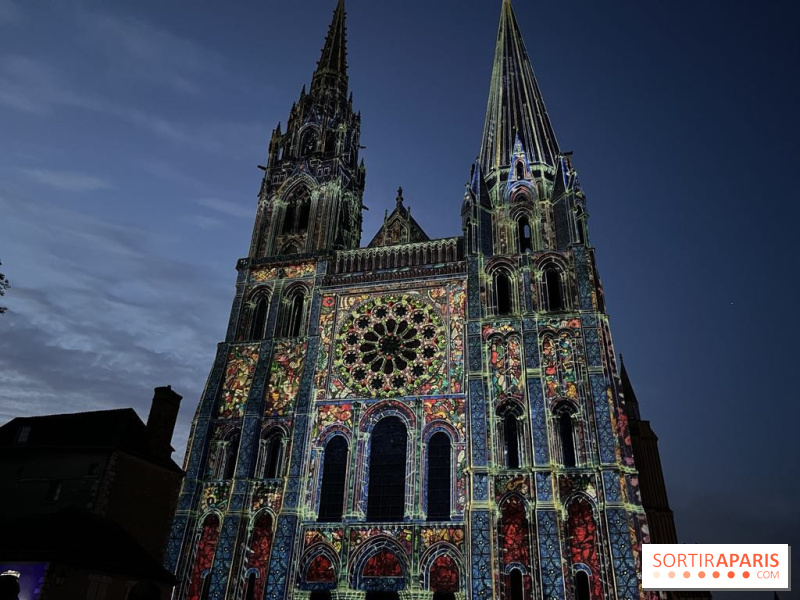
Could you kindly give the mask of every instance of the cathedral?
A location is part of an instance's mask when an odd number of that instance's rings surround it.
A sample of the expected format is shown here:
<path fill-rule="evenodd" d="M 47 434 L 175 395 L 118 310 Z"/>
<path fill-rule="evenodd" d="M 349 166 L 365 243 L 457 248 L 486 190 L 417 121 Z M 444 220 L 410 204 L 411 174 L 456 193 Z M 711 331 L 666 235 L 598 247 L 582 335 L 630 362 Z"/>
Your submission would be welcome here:
<path fill-rule="evenodd" d="M 510 0 L 503 0 L 482 140 L 459 211 L 464 235 L 432 240 L 413 216 L 399 189 L 393 209 L 369 243 L 362 246 L 362 216 L 366 169 L 359 156 L 361 123 L 348 82 L 344 1 L 338 1 L 311 83 L 270 138 L 248 258 L 240 259 L 230 319 L 193 421 L 185 465 L 186 474 L 167 550 L 166 567 L 177 576 L 174 600 L 424 600 L 643 599 L 639 565 L 643 542 L 675 542 L 674 524 L 664 488 L 655 435 L 641 416 L 628 377 L 614 350 L 588 225 L 586 198 L 568 154 L 559 149 Z"/>

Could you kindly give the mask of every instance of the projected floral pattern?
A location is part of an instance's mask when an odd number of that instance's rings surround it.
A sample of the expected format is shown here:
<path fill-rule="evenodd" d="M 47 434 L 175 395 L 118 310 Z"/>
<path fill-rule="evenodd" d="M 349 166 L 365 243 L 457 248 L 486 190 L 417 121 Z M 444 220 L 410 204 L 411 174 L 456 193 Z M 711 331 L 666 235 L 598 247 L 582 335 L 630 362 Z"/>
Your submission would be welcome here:
<path fill-rule="evenodd" d="M 504 564 L 519 563 L 526 566 L 530 564 L 529 535 L 529 528 L 525 505 L 521 498 L 515 495 L 510 497 L 501 505 L 500 534 L 500 539 L 502 551 L 502 559 Z"/>
<path fill-rule="evenodd" d="M 258 356 L 259 345 L 254 344 L 232 346 L 229 353 L 219 411 L 219 418 L 242 418 Z"/>
<path fill-rule="evenodd" d="M 283 340 L 276 345 L 273 361 L 270 368 L 270 374 L 265 406 L 265 416 L 277 418 L 290 416 L 299 390 L 301 374 L 307 346 L 305 342 L 301 343 L 291 340 Z"/>
<path fill-rule="evenodd" d="M 342 329 L 336 353 L 336 364 L 342 379 L 363 396 L 378 396 L 382 397 L 411 394 L 441 372 L 447 341 L 447 337 L 441 316 L 433 306 L 410 294 L 377 298 L 359 305 L 349 316 Z"/>
<path fill-rule="evenodd" d="M 521 395 L 521 383 L 522 369 L 521 346 L 519 336 L 513 335 L 505 339 L 495 335 L 491 340 L 490 349 L 490 381 L 493 397 L 498 400 L 503 398 Z"/>
<path fill-rule="evenodd" d="M 269 514 L 264 513 L 259 515 L 255 523 L 251 537 L 249 547 L 252 552 L 247 560 L 247 565 L 248 569 L 257 569 L 259 574 L 254 583 L 254 598 L 263 598 L 263 591 L 267 576 L 266 569 L 269 563 L 273 535 L 272 530 L 272 519 Z"/>

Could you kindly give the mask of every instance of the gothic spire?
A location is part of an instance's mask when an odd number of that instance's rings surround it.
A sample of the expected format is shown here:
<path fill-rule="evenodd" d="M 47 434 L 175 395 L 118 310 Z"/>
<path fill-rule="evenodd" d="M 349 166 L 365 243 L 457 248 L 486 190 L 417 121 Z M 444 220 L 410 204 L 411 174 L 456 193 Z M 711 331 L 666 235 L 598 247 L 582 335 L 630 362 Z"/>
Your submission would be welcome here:
<path fill-rule="evenodd" d="M 346 41 L 346 15 L 344 5 L 344 0 L 338 0 L 321 55 L 314 76 L 315 81 L 325 75 L 337 75 L 347 82 Z"/>
<path fill-rule="evenodd" d="M 480 155 L 480 161 L 485 173 L 510 164 L 515 142 L 518 135 L 531 163 L 545 163 L 555 167 L 559 151 L 557 143 L 519 28 L 510 0 L 503 0 L 483 137 Z"/>

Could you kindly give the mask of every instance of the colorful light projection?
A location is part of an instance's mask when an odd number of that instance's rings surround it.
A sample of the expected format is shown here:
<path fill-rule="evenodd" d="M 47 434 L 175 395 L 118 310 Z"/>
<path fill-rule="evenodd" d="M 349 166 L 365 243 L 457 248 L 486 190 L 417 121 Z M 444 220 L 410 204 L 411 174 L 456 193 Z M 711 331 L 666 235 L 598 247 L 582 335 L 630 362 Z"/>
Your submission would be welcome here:
<path fill-rule="evenodd" d="M 203 523 L 197 548 L 197 553 L 194 560 L 188 595 L 188 600 L 201 600 L 202 596 L 206 577 L 210 576 L 210 570 L 212 566 L 217 545 L 219 538 L 219 530 L 220 524 L 219 517 L 214 513 L 207 515 Z"/>
<path fill-rule="evenodd" d="M 297 395 L 299 391 L 301 374 L 307 348 L 307 342 L 299 343 L 293 340 L 280 340 L 276 345 L 271 366 L 265 406 L 265 418 L 284 418 L 291 417 Z"/>
<path fill-rule="evenodd" d="M 258 344 L 242 344 L 240 345 L 232 345 L 229 353 L 218 416 L 222 419 L 235 418 L 243 418 L 244 410 L 258 357 L 259 348 Z"/>
<path fill-rule="evenodd" d="M 250 542 L 248 545 L 251 552 L 247 561 L 247 571 L 254 569 L 258 572 L 258 575 L 252 583 L 253 594 L 253 598 L 263 598 L 263 591 L 267 576 L 267 571 L 272 544 L 273 535 L 272 518 L 269 513 L 261 512 L 256 518 L 253 528 Z"/>
<path fill-rule="evenodd" d="M 404 396 L 421 389 L 424 394 L 426 384 L 442 372 L 447 337 L 441 316 L 433 306 L 420 300 L 419 296 L 400 295 L 374 298 L 360 305 L 351 313 L 343 324 L 336 352 L 335 364 L 342 380 L 358 394 L 365 397 L 375 397 Z"/>
<path fill-rule="evenodd" d="M 569 545 L 569 554 L 573 570 L 580 565 L 588 569 L 590 584 L 592 592 L 591 597 L 600 600 L 604 597 L 601 576 L 597 542 L 597 526 L 594 516 L 592 506 L 589 501 L 582 497 L 578 497 L 571 501 L 567 508 L 568 515 L 567 530 Z"/>
<path fill-rule="evenodd" d="M 578 375 L 576 367 L 576 345 L 575 338 L 568 332 L 562 331 L 557 336 L 547 332 L 542 337 L 542 356 L 546 394 L 549 399 L 564 397 L 574 400 L 578 400 Z"/>

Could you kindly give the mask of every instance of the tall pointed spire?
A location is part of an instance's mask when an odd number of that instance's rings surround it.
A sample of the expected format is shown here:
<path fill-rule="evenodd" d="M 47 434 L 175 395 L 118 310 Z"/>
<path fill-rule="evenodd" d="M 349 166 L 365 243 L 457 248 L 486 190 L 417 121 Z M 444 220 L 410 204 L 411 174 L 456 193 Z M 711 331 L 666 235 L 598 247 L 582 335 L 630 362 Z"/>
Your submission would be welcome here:
<path fill-rule="evenodd" d="M 485 172 L 509 165 L 517 136 L 532 163 L 545 163 L 555 167 L 559 151 L 557 143 L 517 22 L 510 0 L 503 1 L 486 117 L 480 156 L 480 162 Z"/>
<path fill-rule="evenodd" d="M 338 0 L 321 55 L 314 77 L 315 80 L 324 75 L 338 75 L 347 80 L 346 43 L 346 16 L 344 4 L 344 0 Z"/>

